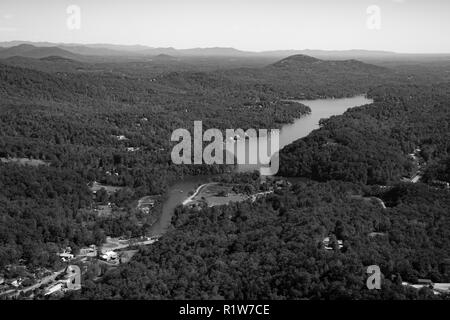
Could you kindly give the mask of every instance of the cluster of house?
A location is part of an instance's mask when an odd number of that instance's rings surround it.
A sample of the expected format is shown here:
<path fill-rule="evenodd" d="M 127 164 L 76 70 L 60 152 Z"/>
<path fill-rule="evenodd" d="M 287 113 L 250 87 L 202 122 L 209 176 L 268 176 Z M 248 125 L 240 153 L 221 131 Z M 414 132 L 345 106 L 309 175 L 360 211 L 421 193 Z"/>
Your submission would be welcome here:
<path fill-rule="evenodd" d="M 422 167 L 426 164 L 420 156 L 421 149 L 417 147 L 418 148 L 415 148 L 414 152 L 408 155 L 411 160 L 417 165 L 418 169 L 416 173 L 411 177 L 404 177 L 400 180 L 403 182 L 408 182 L 417 183 L 421 179 L 423 174 L 422 169 Z"/>
<path fill-rule="evenodd" d="M 63 262 L 68 262 L 74 258 L 74 255 L 71 253 L 72 251 L 71 247 L 65 247 L 67 248 L 63 250 L 63 252 L 58 254 L 62 261 Z"/>
<path fill-rule="evenodd" d="M 426 165 L 426 164 L 422 158 L 420 156 L 421 149 L 420 148 L 416 148 L 413 153 L 412 153 L 408 155 L 410 159 L 414 161 L 417 165 L 418 166 L 418 170 L 414 176 L 410 178 L 404 177 L 400 180 L 403 182 L 407 182 L 418 183 L 421 178 L 423 174 L 422 166 Z M 443 189 L 450 190 L 450 183 L 446 181 L 437 180 L 433 180 L 427 184 L 431 185 L 430 186 Z"/>
<path fill-rule="evenodd" d="M 260 197 L 266 196 L 267 195 L 273 193 L 273 191 L 264 191 L 266 192 L 262 192 L 254 194 L 250 196 L 252 202 L 254 202 Z"/>
<path fill-rule="evenodd" d="M 418 279 L 418 280 L 417 284 L 413 284 L 406 282 L 402 282 L 402 285 L 414 288 L 418 290 L 422 289 L 422 288 L 426 287 L 432 290 L 435 295 L 445 294 L 449 294 L 450 292 L 450 283 L 433 283 L 431 280 L 427 279 Z"/>
<path fill-rule="evenodd" d="M 38 289 L 40 294 L 45 296 L 58 293 L 63 293 L 69 290 L 77 290 L 81 287 L 74 286 L 72 279 L 69 275 L 65 273 L 62 279 L 59 279 L 62 271 L 54 272 L 44 268 L 39 268 L 30 273 L 25 265 L 11 265 L 5 267 L 5 271 L 10 271 L 19 269 L 21 275 L 14 278 L 8 278 L 0 273 L 0 295 L 17 296 L 22 292 L 28 292 L 32 294 L 29 297 L 35 296 L 35 290 Z M 95 245 L 90 245 L 89 247 L 81 248 L 76 256 L 68 246 L 58 254 L 63 262 L 68 263 L 77 258 L 77 265 L 81 266 L 87 270 L 90 260 L 85 259 L 88 257 L 97 257 L 101 260 L 113 264 L 125 263 L 129 261 L 133 255 L 138 250 L 126 250 L 119 253 L 112 250 L 102 251 L 99 256 L 99 248 Z M 130 241 L 137 246 L 151 244 L 159 240 L 159 236 L 144 237 L 128 240 L 119 238 L 119 243 L 123 241 L 121 248 L 126 248 L 130 245 Z M 46 282 L 51 283 L 42 289 L 38 288 L 43 286 Z"/>
<path fill-rule="evenodd" d="M 8 294 L 13 294 L 22 288 L 27 287 L 33 285 L 41 278 L 51 275 L 53 272 L 45 268 L 38 268 L 31 271 L 24 265 L 9 265 L 4 267 L 6 271 L 19 270 L 15 277 L 10 277 L 0 274 L 0 295 L 10 293 Z"/>
<path fill-rule="evenodd" d="M 85 248 L 81 248 L 79 252 L 79 256 L 95 257 L 97 254 L 97 249 L 96 245 L 90 245 L 89 247 Z"/>
<path fill-rule="evenodd" d="M 68 262 L 75 258 L 75 256 L 72 252 L 71 248 L 69 247 L 67 247 L 67 248 L 63 250 L 63 252 L 58 254 L 63 262 Z M 85 248 L 80 249 L 80 253 L 79 256 L 96 256 L 97 252 L 96 251 L 96 247 L 97 246 L 93 245 L 91 247 Z"/>
<path fill-rule="evenodd" d="M 94 245 L 89 245 L 91 246 L 85 248 L 81 248 L 79 252 L 78 257 L 96 257 L 97 255 L 97 247 Z M 63 250 L 64 251 L 58 254 L 62 261 L 65 262 L 69 262 L 75 258 L 75 256 L 72 252 L 72 248 L 68 247 L 67 248 Z"/>
<path fill-rule="evenodd" d="M 43 295 L 46 296 L 54 294 L 59 292 L 62 293 L 73 290 L 77 290 L 81 289 L 81 284 L 79 283 L 74 283 L 73 279 L 69 274 L 65 273 L 62 279 L 57 280 L 49 285 L 43 289 Z"/>
<path fill-rule="evenodd" d="M 119 141 L 125 141 L 130 139 L 125 136 L 126 135 L 114 135 L 113 137 Z M 140 150 L 140 148 L 138 147 L 128 147 L 125 149 L 129 152 L 135 152 Z M 148 119 L 147 118 L 143 118 L 142 121 L 148 121 Z M 137 124 L 137 126 L 140 126 L 140 124 Z"/>
<path fill-rule="evenodd" d="M 11 289 L 20 287 L 22 284 L 26 279 L 27 278 L 20 277 L 9 279 L 5 279 L 5 277 L 1 276 L 0 277 L 0 292 L 4 291 L 8 289 Z"/>

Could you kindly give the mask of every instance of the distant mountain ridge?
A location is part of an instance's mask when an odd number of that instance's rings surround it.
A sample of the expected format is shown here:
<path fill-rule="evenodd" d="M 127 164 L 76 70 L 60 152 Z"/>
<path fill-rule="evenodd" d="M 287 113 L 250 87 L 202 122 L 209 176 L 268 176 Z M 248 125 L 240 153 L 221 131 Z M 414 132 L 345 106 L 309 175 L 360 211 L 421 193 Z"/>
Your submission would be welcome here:
<path fill-rule="evenodd" d="M 348 72 L 367 73 L 374 74 L 387 72 L 385 68 L 353 59 L 343 60 L 324 60 L 301 54 L 299 55 L 293 55 L 278 61 L 268 66 L 267 68 L 274 68 L 280 70 L 285 70 L 290 72 L 294 71 L 305 72 L 325 73 L 330 72 Z"/>
<path fill-rule="evenodd" d="M 277 50 L 257 52 L 248 51 L 244 51 L 229 47 L 222 47 L 179 49 L 171 47 L 162 48 L 139 45 L 96 44 L 55 43 L 45 42 L 13 41 L 7 42 L 0 42 L 0 46 L 6 49 L 0 49 L 0 53 L 10 48 L 25 45 L 29 45 L 40 48 L 47 48 L 51 47 L 61 49 L 77 55 L 92 56 L 125 56 L 136 57 L 155 56 L 163 54 L 179 57 L 238 57 L 270 57 L 281 58 L 301 54 L 327 60 L 333 59 L 338 60 L 356 59 L 360 60 L 371 59 L 393 58 L 436 57 L 450 57 L 450 54 L 411 54 L 397 53 L 389 51 L 352 49 L 350 50 L 314 50 L 310 49 L 296 50 Z"/>
<path fill-rule="evenodd" d="M 301 54 L 296 54 L 298 55 L 293 55 L 279 61 L 273 64 L 273 66 L 278 67 L 283 67 L 290 66 L 293 64 L 297 64 L 295 65 L 302 64 L 308 64 L 315 63 L 320 61 L 322 61 L 318 59 L 313 57 Z"/>
<path fill-rule="evenodd" d="M 0 58 L 8 58 L 16 56 L 31 58 L 39 59 L 51 56 L 55 57 L 56 56 L 67 59 L 74 60 L 81 60 L 82 56 L 78 55 L 66 50 L 62 49 L 58 47 L 37 47 L 32 45 L 26 44 L 22 44 L 20 45 L 4 49 L 0 51 Z"/>

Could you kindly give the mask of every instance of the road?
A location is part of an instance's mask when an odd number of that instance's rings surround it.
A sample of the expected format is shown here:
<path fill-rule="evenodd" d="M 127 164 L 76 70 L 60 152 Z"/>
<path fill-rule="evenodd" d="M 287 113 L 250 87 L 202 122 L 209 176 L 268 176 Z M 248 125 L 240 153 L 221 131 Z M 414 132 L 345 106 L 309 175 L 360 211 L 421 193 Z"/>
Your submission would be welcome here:
<path fill-rule="evenodd" d="M 383 200 L 379 198 L 375 197 L 371 197 L 374 199 L 378 202 L 379 202 L 383 209 L 386 209 L 386 206 Z"/>
<path fill-rule="evenodd" d="M 35 284 L 29 287 L 19 290 L 19 295 L 21 291 L 25 293 L 33 290 L 38 288 L 43 285 L 55 280 L 56 277 L 63 273 L 66 269 L 65 267 L 64 269 L 62 269 L 53 273 L 53 274 L 43 278 Z"/>
<path fill-rule="evenodd" d="M 134 246 L 139 246 L 150 245 L 156 242 L 158 240 L 144 240 L 146 241 L 142 241 L 130 243 L 126 243 L 122 244 L 117 242 L 113 242 L 111 241 L 106 243 L 109 244 L 113 244 L 116 246 L 112 247 L 102 247 L 102 252 L 103 254 L 109 251 L 114 251 L 118 250 L 123 249 Z"/>
<path fill-rule="evenodd" d="M 354 195 L 350 197 L 354 199 L 362 199 L 367 201 L 374 200 L 380 204 L 383 209 L 386 209 L 386 206 L 383 200 L 377 197 L 364 197 L 361 195 Z"/>
<path fill-rule="evenodd" d="M 16 291 L 15 290 L 11 290 L 1 293 L 0 295 L 7 295 L 11 293 L 10 297 L 17 297 L 22 293 L 26 293 L 30 291 L 32 291 L 48 283 L 53 281 L 61 274 L 67 269 L 65 268 L 55 272 L 52 274 L 41 279 L 33 285 Z"/>
<path fill-rule="evenodd" d="M 202 188 L 208 185 L 212 185 L 217 183 L 206 183 L 201 185 L 200 185 L 194 193 L 194 194 L 189 197 L 185 200 L 183 201 L 182 205 L 184 206 L 192 202 L 196 195 L 200 192 Z"/>

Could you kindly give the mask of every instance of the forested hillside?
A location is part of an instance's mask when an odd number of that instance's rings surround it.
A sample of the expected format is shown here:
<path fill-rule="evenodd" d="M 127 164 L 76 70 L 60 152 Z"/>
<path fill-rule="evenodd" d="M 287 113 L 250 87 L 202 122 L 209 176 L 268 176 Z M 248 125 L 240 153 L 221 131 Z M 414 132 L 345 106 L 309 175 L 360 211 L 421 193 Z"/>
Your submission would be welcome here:
<path fill-rule="evenodd" d="M 431 291 L 410 289 L 401 285 L 402 281 L 416 282 L 418 278 L 429 278 L 436 282 L 449 281 L 450 269 L 446 263 L 450 250 L 446 244 L 450 236 L 450 199 L 445 191 L 436 192 L 423 185 L 398 185 L 384 196 L 392 206 L 385 210 L 376 202 L 367 201 L 353 196 L 364 193 L 360 186 L 350 183 L 336 182 L 318 183 L 309 181 L 295 184 L 291 190 L 284 189 L 254 203 L 247 203 L 197 210 L 179 209 L 173 220 L 174 230 L 166 235 L 156 244 L 143 249 L 133 262 L 107 274 L 99 284 L 86 279 L 86 286 L 81 294 L 74 298 L 101 299 L 335 299 L 400 299 L 435 298 Z M 368 290 L 365 285 L 367 277 L 366 268 L 374 264 L 380 266 L 384 276 L 382 290 Z M 325 250 L 322 241 L 326 236 L 331 238 L 333 250 Z M 343 248 L 338 250 L 336 239 L 343 240 Z"/>
<path fill-rule="evenodd" d="M 308 178 L 294 184 L 290 189 L 284 188 L 258 201 L 204 209 L 200 211 L 179 207 L 173 220 L 173 230 L 165 235 L 157 244 L 143 249 L 133 262 L 108 273 L 99 281 L 93 282 L 91 276 L 86 276 L 86 288 L 71 298 L 142 299 L 438 299 L 446 296 L 437 296 L 427 288 L 418 290 L 402 285 L 403 281 L 416 284 L 419 278 L 430 279 L 434 282 L 450 282 L 450 276 L 448 240 L 450 236 L 450 197 L 448 191 L 424 184 L 399 183 L 400 177 L 412 175 L 417 169 L 408 155 L 420 146 L 420 157 L 425 160 L 430 179 L 445 179 L 449 149 L 449 107 L 450 95 L 448 83 L 426 83 L 422 79 L 403 83 L 375 86 L 367 94 L 375 100 L 373 104 L 351 109 L 344 114 L 321 122 L 321 128 L 282 150 L 280 175 Z M 380 265 L 383 277 L 381 290 L 368 290 L 366 286 L 366 270 L 369 265 Z M 328 236 L 330 240 L 328 250 L 323 242 Z M 367 185 L 392 185 L 384 188 Z M 384 201 L 387 207 L 383 208 L 380 201 Z M 341 249 L 338 240 L 344 245 Z"/>
<path fill-rule="evenodd" d="M 139 198 L 148 195 L 163 195 L 168 185 L 185 176 L 228 172 L 231 168 L 224 166 L 178 166 L 170 162 L 171 132 L 178 128 L 192 129 L 194 120 L 202 120 L 204 128 L 276 128 L 310 112 L 306 106 L 284 100 L 296 98 L 341 97 L 365 93 L 375 100 L 373 104 L 349 110 L 344 115 L 321 121 L 321 128 L 282 150 L 280 175 L 307 178 L 257 201 L 199 210 L 178 207 L 173 222 L 173 229 L 162 237 L 159 242 L 142 250 L 130 263 L 108 273 L 100 280 L 89 272 L 85 274 L 83 290 L 72 296 L 78 298 L 199 298 L 255 299 L 416 298 L 434 298 L 429 290 L 414 291 L 401 285 L 401 280 L 414 282 L 419 278 L 429 278 L 437 282 L 448 282 L 449 197 L 447 191 L 421 184 L 398 185 L 399 178 L 415 173 L 414 163 L 407 156 L 417 147 L 421 148 L 420 156 L 427 164 L 424 180 L 445 179 L 448 172 L 450 87 L 443 75 L 435 74 L 433 79 L 373 66 L 356 61 L 324 61 L 303 56 L 293 56 L 262 68 L 243 68 L 214 71 L 161 70 L 159 62 L 151 72 L 148 64 L 139 72 L 125 72 L 127 65 L 90 64 L 58 59 L 53 69 L 45 71 L 51 58 L 37 61 L 14 59 L 14 63 L 0 64 L 0 266 L 21 260 L 27 265 L 51 267 L 58 263 L 56 253 L 68 245 L 75 249 L 94 243 L 101 244 L 107 236 L 144 236 L 154 216 L 138 220 L 133 207 Z M 379 264 L 386 279 L 382 291 L 365 291 L 366 266 Z M 123 188 L 110 195 L 93 196 L 89 186 L 92 181 Z M 120 208 L 122 215 L 100 216 L 93 213 L 93 207 L 109 202 Z M 380 196 L 389 207 L 384 210 L 377 201 L 366 201 L 367 197 Z M 324 249 L 323 240 L 330 236 L 332 250 Z M 366 185 L 395 185 L 381 191 Z M 34 165 L 19 165 L 22 158 Z M 340 251 L 338 240 L 345 244 Z"/>
<path fill-rule="evenodd" d="M 108 199 L 131 216 L 131 203 L 146 195 L 161 195 L 171 183 L 184 176 L 225 172 L 231 170 L 225 166 L 181 166 L 172 164 L 170 158 L 172 131 L 178 128 L 193 130 L 194 120 L 202 120 L 204 128 L 244 128 L 277 128 L 309 112 L 309 108 L 297 103 L 282 101 L 289 97 L 277 88 L 281 83 L 272 86 L 271 81 L 302 83 L 302 73 L 295 69 L 291 77 L 282 80 L 287 71 L 274 80 L 277 71 L 263 68 L 248 69 L 248 81 L 240 78 L 241 69 L 212 72 L 173 72 L 173 65 L 164 71 L 161 62 L 141 63 L 146 67 L 126 69 L 130 63 L 82 63 L 63 57 L 50 56 L 38 60 L 16 57 L 0 63 L 0 159 L 0 169 L 7 174 L 0 174 L 0 189 L 2 229 L 0 240 L 1 254 L 0 264 L 5 265 L 23 258 L 27 264 L 54 264 L 54 251 L 69 245 L 74 248 L 102 242 L 106 236 L 120 236 L 127 233 L 137 236 L 143 235 L 149 226 L 141 221 L 137 223 L 132 219 L 125 221 L 122 217 L 98 218 L 91 209 L 98 204 L 87 186 L 94 181 L 124 188 L 118 195 L 113 195 Z M 327 90 L 315 82 L 304 84 L 312 95 L 334 95 L 338 82 L 335 78 Z M 10 159 L 28 159 L 44 166 L 20 166 Z M 367 78 L 371 70 L 361 66 L 357 72 Z M 263 82 L 252 78 L 252 73 L 259 73 L 266 78 Z M 339 73 L 345 62 L 328 67 Z M 58 185 L 66 179 L 71 188 Z M 343 94 L 357 93 L 357 87 Z M 323 73 L 316 76 L 318 80 L 327 77 Z M 36 50 L 24 45 L 23 50 Z M 353 81 L 360 81 L 355 73 Z M 75 198 L 66 198 L 73 193 Z"/>
<path fill-rule="evenodd" d="M 436 161 L 447 157 L 450 152 L 450 87 L 449 83 L 428 85 L 414 85 L 382 86 L 373 89 L 367 94 L 375 100 L 373 104 L 350 109 L 343 115 L 321 121 L 321 128 L 313 132 L 309 136 L 286 147 L 280 153 L 280 175 L 306 177 L 321 181 L 333 179 L 371 184 L 386 184 L 397 181 L 403 176 L 410 176 L 414 169 L 413 162 L 406 156 L 420 145 L 422 157 L 427 161 Z"/>

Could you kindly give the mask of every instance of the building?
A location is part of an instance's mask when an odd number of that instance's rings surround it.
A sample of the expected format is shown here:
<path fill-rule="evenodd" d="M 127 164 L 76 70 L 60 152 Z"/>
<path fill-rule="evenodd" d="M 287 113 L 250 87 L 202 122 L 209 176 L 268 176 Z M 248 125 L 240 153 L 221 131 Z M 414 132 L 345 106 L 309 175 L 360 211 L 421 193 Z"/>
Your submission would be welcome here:
<path fill-rule="evenodd" d="M 450 292 L 450 283 L 433 283 L 431 280 L 427 279 L 419 279 L 417 284 L 411 284 L 407 282 L 402 282 L 402 285 L 411 287 L 417 290 L 419 290 L 423 288 L 428 288 L 432 290 L 435 295 L 445 294 L 449 294 Z"/>
<path fill-rule="evenodd" d="M 129 140 L 128 139 L 126 136 L 122 135 L 113 135 L 113 137 L 114 137 L 119 141 Z"/>
<path fill-rule="evenodd" d="M 18 278 L 16 279 L 12 279 L 9 281 L 10 285 L 16 288 L 17 288 L 22 284 L 23 280 L 22 278 Z"/>
<path fill-rule="evenodd" d="M 107 261 L 116 260 L 118 258 L 118 254 L 116 252 L 112 251 L 108 251 L 104 253 L 101 257 L 103 260 Z"/>
<path fill-rule="evenodd" d="M 79 255 L 82 256 L 96 256 L 97 252 L 97 247 L 95 245 L 91 245 L 87 248 L 81 248 L 80 251 Z"/>
<path fill-rule="evenodd" d="M 157 236 L 145 237 L 146 242 L 147 241 L 151 241 L 156 242 L 160 240 L 158 239 L 162 236 L 158 235 Z"/>
<path fill-rule="evenodd" d="M 421 285 L 433 287 L 433 282 L 431 280 L 427 279 L 418 279 L 418 284 Z"/>
<path fill-rule="evenodd" d="M 155 205 L 156 201 L 150 196 L 146 196 L 138 201 L 138 209 L 145 214 L 149 214 L 151 210 Z"/>
<path fill-rule="evenodd" d="M 62 261 L 65 262 L 72 260 L 74 257 L 74 255 L 69 253 L 64 252 L 58 255 L 60 256 Z"/>
<path fill-rule="evenodd" d="M 333 250 L 333 247 L 330 246 L 331 244 L 330 238 L 329 237 L 325 237 L 322 242 L 326 250 Z M 341 240 L 337 240 L 339 250 L 343 248 L 343 241 Z"/>
<path fill-rule="evenodd" d="M 450 283 L 436 283 L 433 285 L 433 289 L 437 292 L 441 293 L 442 294 L 446 294 L 450 293 Z"/>

